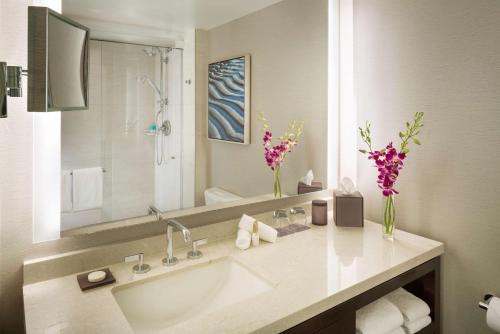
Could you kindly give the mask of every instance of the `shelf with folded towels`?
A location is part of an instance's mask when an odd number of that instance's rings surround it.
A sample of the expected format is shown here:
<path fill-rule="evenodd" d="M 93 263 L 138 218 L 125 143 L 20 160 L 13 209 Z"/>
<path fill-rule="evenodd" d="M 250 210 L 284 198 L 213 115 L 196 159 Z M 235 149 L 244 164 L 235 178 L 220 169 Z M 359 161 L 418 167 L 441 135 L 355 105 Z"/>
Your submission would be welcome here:
<path fill-rule="evenodd" d="M 440 306 L 440 257 L 436 257 L 424 263 L 371 289 L 295 326 L 284 332 L 288 334 L 297 333 L 318 333 L 367 334 L 391 334 L 402 333 L 437 334 L 441 333 Z M 383 318 L 383 322 L 377 321 Z"/>
<path fill-rule="evenodd" d="M 425 301 L 402 288 L 399 288 L 383 297 L 363 307 L 356 312 L 356 332 L 359 334 L 416 334 L 431 324 L 432 320 L 430 316 L 430 308 Z"/>

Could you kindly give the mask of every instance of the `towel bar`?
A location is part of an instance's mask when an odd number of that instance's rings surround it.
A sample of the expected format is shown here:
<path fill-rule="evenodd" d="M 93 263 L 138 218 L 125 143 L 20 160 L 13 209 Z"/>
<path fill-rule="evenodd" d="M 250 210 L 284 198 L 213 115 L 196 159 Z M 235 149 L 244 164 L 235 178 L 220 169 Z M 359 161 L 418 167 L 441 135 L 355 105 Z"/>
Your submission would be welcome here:
<path fill-rule="evenodd" d="M 107 172 L 105 168 L 102 168 L 102 172 L 105 173 Z M 73 175 L 73 172 L 70 172 L 70 175 Z"/>

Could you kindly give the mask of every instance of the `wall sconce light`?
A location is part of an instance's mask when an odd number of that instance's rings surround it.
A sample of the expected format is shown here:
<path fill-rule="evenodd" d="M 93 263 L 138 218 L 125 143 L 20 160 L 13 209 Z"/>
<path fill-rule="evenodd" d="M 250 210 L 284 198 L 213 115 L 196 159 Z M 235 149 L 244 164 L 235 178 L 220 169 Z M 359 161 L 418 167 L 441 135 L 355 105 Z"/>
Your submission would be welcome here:
<path fill-rule="evenodd" d="M 0 62 L 0 118 L 6 118 L 8 114 L 7 113 L 7 96 L 14 97 L 22 97 L 22 75 L 27 72 L 22 70 L 22 67 L 18 66 L 7 66 L 7 63 L 3 62 Z"/>

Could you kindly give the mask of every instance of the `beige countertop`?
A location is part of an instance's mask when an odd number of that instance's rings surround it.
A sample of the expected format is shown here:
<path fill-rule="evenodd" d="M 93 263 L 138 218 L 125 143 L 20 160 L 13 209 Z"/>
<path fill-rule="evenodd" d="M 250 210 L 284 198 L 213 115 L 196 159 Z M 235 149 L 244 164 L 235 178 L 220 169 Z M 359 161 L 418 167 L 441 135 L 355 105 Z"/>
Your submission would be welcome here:
<path fill-rule="evenodd" d="M 204 257 L 197 260 L 187 260 L 185 256 L 187 249 L 175 250 L 181 262 L 173 267 L 165 267 L 161 265 L 162 253 L 147 257 L 146 261 L 153 269 L 145 275 L 132 275 L 130 263 L 121 263 L 109 266 L 116 278 L 116 283 L 81 293 L 75 274 L 23 286 L 26 329 L 27 333 L 133 333 L 131 328 L 110 291 L 115 286 L 174 271 L 229 256 L 274 283 L 273 289 L 246 300 L 204 315 L 199 315 L 165 329 L 160 333 L 276 333 L 291 327 L 374 287 L 443 253 L 444 247 L 442 243 L 397 230 L 395 242 L 383 241 L 380 225 L 366 221 L 364 228 L 340 228 L 330 224 L 325 227 L 314 226 L 309 230 L 281 238 L 274 244 L 262 242 L 259 247 L 241 251 L 234 246 L 234 239 L 223 240 L 203 246 Z"/>

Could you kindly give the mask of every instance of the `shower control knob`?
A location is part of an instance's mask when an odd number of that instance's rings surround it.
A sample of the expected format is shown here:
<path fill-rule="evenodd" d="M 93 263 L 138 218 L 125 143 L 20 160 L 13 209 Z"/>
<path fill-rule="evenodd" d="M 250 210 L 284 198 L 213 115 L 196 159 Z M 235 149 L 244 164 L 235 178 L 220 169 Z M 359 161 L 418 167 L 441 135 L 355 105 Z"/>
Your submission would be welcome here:
<path fill-rule="evenodd" d="M 171 156 L 172 161 L 173 160 L 177 158 L 175 156 Z"/>
<path fill-rule="evenodd" d="M 171 128 L 171 124 L 169 120 L 165 120 L 159 130 L 163 133 L 164 136 L 168 136 L 170 135 L 172 130 Z"/>

